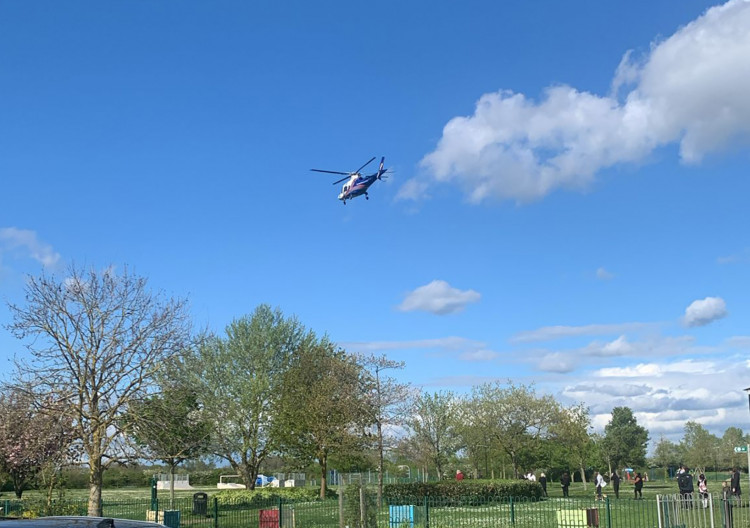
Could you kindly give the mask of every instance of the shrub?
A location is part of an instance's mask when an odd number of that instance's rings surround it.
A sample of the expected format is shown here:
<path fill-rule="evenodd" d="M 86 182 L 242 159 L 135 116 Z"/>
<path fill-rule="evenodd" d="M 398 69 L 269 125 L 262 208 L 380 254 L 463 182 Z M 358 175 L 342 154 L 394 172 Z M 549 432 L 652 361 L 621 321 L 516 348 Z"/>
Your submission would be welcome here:
<path fill-rule="evenodd" d="M 411 504 L 417 501 L 421 501 L 426 497 L 431 497 L 447 505 L 475 505 L 485 503 L 490 500 L 504 499 L 512 497 L 516 499 L 539 500 L 542 495 L 541 485 L 537 482 L 518 480 L 470 481 L 464 480 L 462 481 L 445 481 L 421 483 L 391 484 L 384 486 L 383 494 L 390 505 Z"/>
<path fill-rule="evenodd" d="M 225 507 L 238 506 L 262 506 L 277 503 L 280 499 L 285 502 L 291 502 L 314 501 L 319 499 L 320 493 L 320 488 L 316 487 L 299 487 L 283 488 L 265 487 L 252 490 L 223 490 L 213 495 L 217 500 L 219 504 Z M 326 498 L 337 498 L 337 493 L 327 488 Z"/>

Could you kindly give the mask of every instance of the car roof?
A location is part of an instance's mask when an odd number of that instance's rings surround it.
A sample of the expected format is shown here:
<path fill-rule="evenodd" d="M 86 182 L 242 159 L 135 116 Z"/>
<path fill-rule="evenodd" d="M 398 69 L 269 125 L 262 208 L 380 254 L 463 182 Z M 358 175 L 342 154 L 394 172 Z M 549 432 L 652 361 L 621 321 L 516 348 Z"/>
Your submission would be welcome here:
<path fill-rule="evenodd" d="M 164 525 L 147 521 L 101 517 L 77 516 L 52 516 L 50 517 L 42 517 L 27 519 L 0 520 L 0 527 L 5 528 L 165 528 Z"/>

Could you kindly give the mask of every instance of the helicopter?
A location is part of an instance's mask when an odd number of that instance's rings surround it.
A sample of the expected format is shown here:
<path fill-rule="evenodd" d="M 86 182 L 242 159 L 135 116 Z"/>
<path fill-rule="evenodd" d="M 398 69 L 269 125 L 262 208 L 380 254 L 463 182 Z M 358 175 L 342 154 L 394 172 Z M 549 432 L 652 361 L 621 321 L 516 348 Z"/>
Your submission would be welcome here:
<path fill-rule="evenodd" d="M 346 172 L 315 169 L 309 169 L 312 171 L 326 173 L 345 175 L 345 177 L 332 183 L 335 185 L 342 182 L 348 180 L 343 186 L 338 198 L 345 205 L 346 201 L 364 194 L 365 198 L 369 200 L 368 189 L 376 180 L 381 180 L 385 179 L 385 174 L 390 171 L 384 168 L 384 161 L 385 157 L 382 158 L 377 172 L 370 175 L 364 176 L 359 172 L 377 158 L 373 157 L 355 171 L 351 172 Z"/>

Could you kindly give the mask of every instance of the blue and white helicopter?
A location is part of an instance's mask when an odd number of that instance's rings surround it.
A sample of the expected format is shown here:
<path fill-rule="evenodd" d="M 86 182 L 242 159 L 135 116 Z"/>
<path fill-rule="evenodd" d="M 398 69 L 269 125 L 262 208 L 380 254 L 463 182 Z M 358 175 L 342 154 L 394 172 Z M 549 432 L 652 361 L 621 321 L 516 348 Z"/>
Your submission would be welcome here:
<path fill-rule="evenodd" d="M 311 171 L 326 173 L 345 175 L 345 177 L 333 183 L 335 185 L 344 181 L 349 180 L 343 186 L 338 198 L 345 205 L 346 201 L 364 194 L 365 198 L 369 200 L 368 189 L 376 180 L 382 180 L 386 178 L 384 175 L 390 171 L 384 168 L 384 158 L 382 156 L 378 171 L 370 175 L 364 176 L 359 172 L 377 158 L 373 157 L 354 172 L 346 172 L 315 169 L 311 169 Z"/>

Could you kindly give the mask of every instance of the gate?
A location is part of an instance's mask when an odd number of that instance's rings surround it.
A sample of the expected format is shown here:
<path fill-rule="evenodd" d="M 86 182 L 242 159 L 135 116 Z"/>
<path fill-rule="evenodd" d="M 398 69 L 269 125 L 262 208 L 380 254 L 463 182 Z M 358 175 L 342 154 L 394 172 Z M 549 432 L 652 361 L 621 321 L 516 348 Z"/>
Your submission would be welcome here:
<path fill-rule="evenodd" d="M 657 495 L 657 501 L 659 528 L 745 528 L 750 520 L 750 514 L 746 499 L 744 502 L 735 497 L 714 493 L 704 498 L 698 493 L 691 494 Z"/>

